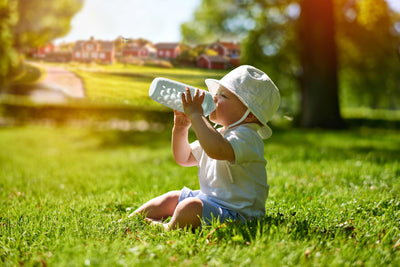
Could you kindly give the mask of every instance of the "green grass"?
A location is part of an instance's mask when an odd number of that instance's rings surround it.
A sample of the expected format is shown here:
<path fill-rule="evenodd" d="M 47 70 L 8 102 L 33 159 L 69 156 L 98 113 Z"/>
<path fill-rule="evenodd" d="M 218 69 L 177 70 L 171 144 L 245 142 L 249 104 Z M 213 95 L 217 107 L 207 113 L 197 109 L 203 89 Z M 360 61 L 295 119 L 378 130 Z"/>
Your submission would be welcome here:
<path fill-rule="evenodd" d="M 400 121 L 400 110 L 377 109 L 373 109 L 366 107 L 350 108 L 344 107 L 346 108 L 342 108 L 342 115 L 346 118 L 363 118 L 371 120 L 379 120 L 396 121 Z"/>
<path fill-rule="evenodd" d="M 266 203 L 267 213 L 264 220 L 243 225 L 233 223 L 226 226 L 213 225 L 194 232 L 178 231 L 164 233 L 147 225 L 139 218 L 129 219 L 127 208 L 135 208 L 155 196 L 187 186 L 193 189 L 198 188 L 197 169 L 180 167 L 173 160 L 170 148 L 170 126 L 159 132 L 144 132 L 101 130 L 94 128 L 28 126 L 0 129 L 0 266 L 82 266 L 89 265 L 112 266 L 177 266 L 247 266 L 400 266 L 400 134 L 398 129 L 399 111 L 377 111 L 354 109 L 343 109 L 344 117 L 354 120 L 360 118 L 368 119 L 380 128 L 360 127 L 338 132 L 298 129 L 276 130 L 272 138 L 265 142 L 265 154 L 268 164 L 270 195 Z M 72 64 L 68 67 L 83 78 L 89 99 L 101 103 L 125 104 L 157 109 L 163 107 L 148 98 L 148 88 L 153 78 L 161 76 L 204 88 L 204 78 L 221 78 L 227 72 L 196 69 L 163 69 L 158 67 L 113 65 L 109 66 Z M 21 80 L 34 79 L 27 76 Z"/>
<path fill-rule="evenodd" d="M 138 106 L 148 106 L 161 107 L 161 105 L 151 100 L 148 95 L 148 90 L 153 79 L 157 77 L 164 77 L 178 81 L 204 89 L 206 88 L 204 80 L 207 78 L 213 78 L 220 79 L 227 72 L 223 70 L 211 70 L 195 68 L 165 68 L 146 66 L 141 66 L 117 64 L 109 66 L 76 64 L 70 64 L 69 69 L 77 74 L 84 80 L 87 96 L 91 100 L 104 102 L 121 103 Z"/>
<path fill-rule="evenodd" d="M 170 149 L 170 129 L 159 132 L 135 132 L 66 127 L 30 126 L 0 129 L 0 266 L 83 266 L 87 265 L 110 266 L 201 266 L 400 266 L 400 135 L 398 130 L 362 128 L 336 132 L 311 130 L 276 130 L 271 139 L 265 142 L 265 156 L 268 161 L 270 195 L 266 203 L 267 213 L 263 221 L 245 224 L 213 225 L 194 232 L 188 231 L 163 232 L 148 226 L 139 218 L 128 219 L 127 207 L 135 208 L 157 195 L 186 186 L 197 189 L 197 168 L 183 168 L 174 163 Z"/>

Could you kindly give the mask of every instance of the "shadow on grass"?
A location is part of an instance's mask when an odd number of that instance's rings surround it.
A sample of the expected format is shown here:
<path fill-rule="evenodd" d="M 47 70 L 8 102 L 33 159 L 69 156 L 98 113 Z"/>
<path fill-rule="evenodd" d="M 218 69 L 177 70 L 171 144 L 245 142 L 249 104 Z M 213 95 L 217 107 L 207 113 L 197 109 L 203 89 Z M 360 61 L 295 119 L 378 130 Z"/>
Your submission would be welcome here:
<path fill-rule="evenodd" d="M 224 223 L 212 230 L 207 235 L 207 241 L 210 245 L 214 245 L 223 242 L 247 245 L 254 241 L 261 236 L 273 236 L 279 233 L 287 235 L 294 240 L 300 240 L 298 239 L 309 240 L 317 236 L 332 239 L 337 236 L 350 237 L 354 237 L 358 234 L 352 221 L 347 221 L 340 224 L 333 225 L 326 227 L 321 227 L 315 226 L 311 220 L 296 217 L 296 213 L 286 215 L 282 213 L 276 213 L 278 214 L 268 215 L 261 220 L 248 221 L 244 223 L 236 222 L 232 222 Z"/>
<path fill-rule="evenodd" d="M 19 124 L 32 123 L 36 121 L 45 120 L 56 125 L 67 125 L 70 123 L 74 124 L 78 121 L 88 121 L 93 122 L 85 125 L 90 126 L 99 122 L 104 122 L 116 120 L 129 122 L 146 121 L 149 123 L 169 124 L 173 119 L 173 114 L 172 110 L 156 110 L 149 107 L 141 107 L 122 105 L 105 105 L 83 101 L 74 101 L 57 104 L 38 104 L 34 103 L 28 99 L 16 99 L 19 101 L 6 101 L 0 102 L 1 111 L 0 116 L 4 117 L 11 118 Z M 82 122 L 82 127 L 86 124 Z"/>
<path fill-rule="evenodd" d="M 95 135 L 100 139 L 99 149 L 110 149 L 112 148 L 132 146 L 136 147 L 143 146 L 151 148 L 154 148 L 162 146 L 170 146 L 171 134 L 169 130 L 165 129 L 158 131 L 135 131 L 105 130 L 107 131 L 94 129 L 91 133 Z"/>
<path fill-rule="evenodd" d="M 129 131 L 111 130 L 101 130 L 93 129 L 91 133 L 100 139 L 99 149 L 111 149 L 119 147 L 129 147 L 127 146 L 155 148 L 160 147 L 171 147 L 171 138 L 172 124 L 170 125 L 164 125 L 162 129 L 155 131 L 139 131 L 133 130 Z M 189 140 L 195 140 L 195 135 L 191 130 L 189 133 Z"/>
<path fill-rule="evenodd" d="M 389 129 L 393 131 L 387 132 L 388 128 L 382 127 L 375 128 L 371 127 L 361 127 L 338 131 L 315 129 L 298 129 L 294 128 L 284 129 L 274 129 L 274 134 L 271 139 L 265 141 L 265 148 L 267 152 L 275 152 L 278 150 L 283 151 L 290 149 L 295 156 L 291 155 L 290 159 L 315 161 L 326 160 L 338 160 L 342 161 L 348 159 L 362 159 L 379 163 L 393 162 L 400 160 L 400 153 L 398 153 L 398 147 L 400 147 L 400 139 L 394 137 L 397 130 Z"/>
<path fill-rule="evenodd" d="M 33 90 L 34 91 L 40 90 L 53 91 L 53 88 L 50 87 L 45 85 L 45 84 L 38 83 L 36 84 L 15 84 L 11 86 L 10 85 L 9 93 L 16 95 L 28 96 L 32 94 Z"/>
<path fill-rule="evenodd" d="M 391 129 L 400 129 L 400 120 L 379 119 L 363 118 L 354 118 L 350 119 L 346 119 L 345 121 L 347 126 L 351 128 L 360 127 L 380 128 Z"/>

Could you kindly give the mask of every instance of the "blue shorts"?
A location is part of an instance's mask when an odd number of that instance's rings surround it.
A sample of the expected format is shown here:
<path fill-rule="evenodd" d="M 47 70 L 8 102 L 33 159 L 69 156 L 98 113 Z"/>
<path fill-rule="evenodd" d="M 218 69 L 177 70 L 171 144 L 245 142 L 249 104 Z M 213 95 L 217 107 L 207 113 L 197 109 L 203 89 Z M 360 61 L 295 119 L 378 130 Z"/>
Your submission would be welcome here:
<path fill-rule="evenodd" d="M 244 222 L 245 218 L 238 213 L 227 209 L 216 203 L 206 195 L 199 190 L 193 191 L 185 186 L 181 191 L 179 198 L 179 202 L 180 202 L 187 198 L 193 197 L 197 198 L 201 200 L 203 204 L 202 214 L 202 218 L 205 223 L 209 225 L 214 221 L 212 220 L 217 220 L 222 223 L 227 220 L 241 221 Z"/>

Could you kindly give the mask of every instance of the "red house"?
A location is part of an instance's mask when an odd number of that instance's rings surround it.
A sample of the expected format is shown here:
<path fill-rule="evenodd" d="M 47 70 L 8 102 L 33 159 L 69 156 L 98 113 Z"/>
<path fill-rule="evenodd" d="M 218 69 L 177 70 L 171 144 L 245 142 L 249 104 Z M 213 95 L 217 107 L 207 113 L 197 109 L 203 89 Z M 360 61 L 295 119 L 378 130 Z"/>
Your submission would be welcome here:
<path fill-rule="evenodd" d="M 219 56 L 225 56 L 231 58 L 239 58 L 240 56 L 240 48 L 239 44 L 231 42 L 224 42 L 216 41 L 208 46 L 207 48 L 212 50 L 216 51 Z"/>
<path fill-rule="evenodd" d="M 218 56 L 211 56 L 203 54 L 197 60 L 197 66 L 201 68 L 216 69 L 223 69 L 227 68 L 229 61 L 226 57 Z"/>
<path fill-rule="evenodd" d="M 96 40 L 92 37 L 89 41 L 77 41 L 74 46 L 72 54 L 72 58 L 74 61 L 85 62 L 91 62 L 95 61 L 103 63 L 112 64 L 114 60 L 115 53 L 114 44 L 112 41 L 102 41 Z"/>
<path fill-rule="evenodd" d="M 155 45 L 155 46 L 157 50 L 157 56 L 158 58 L 173 59 L 179 56 L 180 52 L 180 47 L 179 43 L 159 43 Z"/>
<path fill-rule="evenodd" d="M 144 58 L 151 57 L 155 57 L 156 53 L 156 48 L 149 44 L 141 45 L 140 45 L 136 43 L 128 43 L 127 45 L 122 48 L 122 56 L 130 56 Z"/>
<path fill-rule="evenodd" d="M 42 59 L 46 57 L 46 54 L 53 52 L 54 52 L 55 48 L 54 44 L 50 43 L 50 44 L 45 45 L 38 48 L 34 51 L 33 56 L 35 58 L 42 58 Z"/>
<path fill-rule="evenodd" d="M 230 66 L 235 67 L 239 66 L 240 64 L 240 47 L 238 43 L 228 42 L 220 42 L 219 40 L 207 46 L 207 50 L 208 49 L 215 51 L 219 56 L 227 58 Z"/>

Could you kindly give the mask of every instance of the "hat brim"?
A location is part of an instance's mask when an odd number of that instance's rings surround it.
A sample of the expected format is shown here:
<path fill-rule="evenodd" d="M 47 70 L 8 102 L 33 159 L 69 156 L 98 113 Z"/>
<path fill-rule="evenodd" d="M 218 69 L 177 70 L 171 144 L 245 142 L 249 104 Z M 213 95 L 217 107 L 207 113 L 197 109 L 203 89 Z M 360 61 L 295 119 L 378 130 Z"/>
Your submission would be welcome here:
<path fill-rule="evenodd" d="M 211 94 L 211 95 L 215 96 L 220 85 L 219 81 L 215 79 L 206 79 L 205 82 L 208 89 Z"/>
<path fill-rule="evenodd" d="M 237 96 L 240 101 L 248 108 L 248 104 L 244 101 L 240 95 L 239 95 L 227 85 L 218 80 L 214 79 L 206 79 L 205 82 L 209 91 L 213 97 L 214 96 L 217 94 L 217 93 L 220 86 L 224 87 L 225 88 L 231 92 L 236 96 Z"/>
<path fill-rule="evenodd" d="M 219 80 L 213 79 L 206 79 L 205 82 L 208 89 L 211 94 L 211 95 L 215 96 L 220 86 L 226 87 L 222 84 L 221 84 Z M 270 127 L 268 126 L 266 122 L 264 122 L 262 127 L 258 130 L 259 135 L 263 138 L 261 139 L 266 139 L 270 137 L 272 135 L 272 131 Z M 255 116 L 261 121 L 254 112 L 252 111 Z M 243 100 L 238 96 L 238 97 L 243 103 Z M 234 91 L 233 93 L 236 95 L 236 94 Z M 246 107 L 248 106 L 245 103 Z"/>

